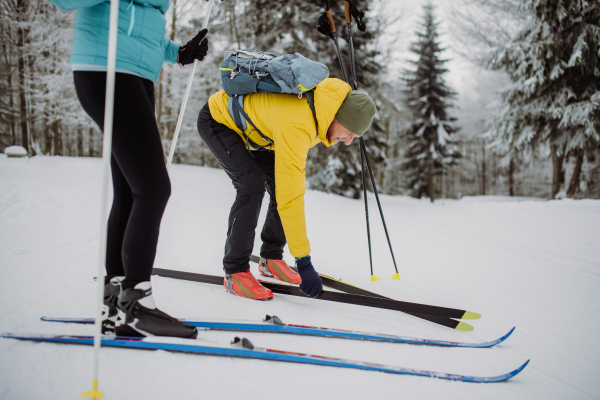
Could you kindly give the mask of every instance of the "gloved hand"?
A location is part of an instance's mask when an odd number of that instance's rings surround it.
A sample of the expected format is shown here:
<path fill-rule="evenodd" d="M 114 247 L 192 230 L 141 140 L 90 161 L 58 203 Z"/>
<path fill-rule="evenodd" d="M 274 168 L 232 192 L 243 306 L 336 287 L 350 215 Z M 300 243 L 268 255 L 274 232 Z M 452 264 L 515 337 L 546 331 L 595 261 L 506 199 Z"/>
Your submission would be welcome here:
<path fill-rule="evenodd" d="M 300 290 L 305 294 L 310 297 L 315 298 L 319 296 L 323 291 L 322 281 L 320 277 L 315 270 L 311 262 L 311 256 L 306 257 L 296 261 L 296 265 L 298 269 L 299 274 L 302 279 L 302 283 L 300 285 Z"/>
<path fill-rule="evenodd" d="M 208 45 L 208 41 L 205 37 L 208 31 L 207 29 L 203 29 L 192 39 L 184 46 L 180 47 L 178 54 L 178 59 L 177 61 L 180 66 L 187 65 L 193 63 L 195 59 L 202 61 L 207 54 L 209 48 Z"/>

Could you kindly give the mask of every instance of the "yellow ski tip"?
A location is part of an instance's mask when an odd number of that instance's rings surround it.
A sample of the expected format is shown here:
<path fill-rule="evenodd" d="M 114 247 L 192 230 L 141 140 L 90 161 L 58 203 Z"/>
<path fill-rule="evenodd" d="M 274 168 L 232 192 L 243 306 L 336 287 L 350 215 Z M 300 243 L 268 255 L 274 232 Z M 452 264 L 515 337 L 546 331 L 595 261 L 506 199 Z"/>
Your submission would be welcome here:
<path fill-rule="evenodd" d="M 99 391 L 98 390 L 98 380 L 94 378 L 93 383 L 93 389 L 90 391 L 86 392 L 81 395 L 81 398 L 86 398 L 90 397 L 94 399 L 101 399 L 104 397 L 104 393 Z"/>
<path fill-rule="evenodd" d="M 371 281 L 377 281 L 381 280 L 380 277 L 379 277 L 375 275 L 371 275 Z"/>
<path fill-rule="evenodd" d="M 392 276 L 391 278 L 395 280 L 400 280 L 400 275 L 401 274 L 397 273 L 393 275 Z"/>
<path fill-rule="evenodd" d="M 461 331 L 470 331 L 474 330 L 474 327 L 470 325 L 463 322 L 459 322 L 459 323 L 455 329 Z"/>
<path fill-rule="evenodd" d="M 473 312 L 469 311 L 465 311 L 465 312 L 461 319 L 480 319 L 481 317 L 482 316 L 478 313 Z"/>

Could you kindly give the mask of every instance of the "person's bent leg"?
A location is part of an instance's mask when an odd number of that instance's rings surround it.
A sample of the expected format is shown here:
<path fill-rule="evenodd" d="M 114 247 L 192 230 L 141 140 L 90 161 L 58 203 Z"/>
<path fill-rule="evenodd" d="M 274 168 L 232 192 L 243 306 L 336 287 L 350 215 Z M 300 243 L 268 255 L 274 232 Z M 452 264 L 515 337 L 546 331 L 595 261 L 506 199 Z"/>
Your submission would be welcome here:
<path fill-rule="evenodd" d="M 286 243 L 286 239 L 285 234 L 277 208 L 277 203 L 275 189 L 275 173 L 274 169 L 275 159 L 275 155 L 274 151 L 268 151 L 256 157 L 257 162 L 261 168 L 265 177 L 266 187 L 270 197 L 269 205 L 266 218 L 261 235 L 262 244 L 260 253 L 259 270 L 262 275 L 278 279 L 285 282 L 298 284 L 301 283 L 301 278 L 298 273 L 292 270 L 283 259 L 283 249 Z"/>
<path fill-rule="evenodd" d="M 236 197 L 229 216 L 229 224 L 223 262 L 225 272 L 224 287 L 230 292 L 250 299 L 268 300 L 273 298 L 272 291 L 264 287 L 255 279 L 250 270 L 249 259 L 253 247 L 256 227 L 264 192 L 264 178 L 260 169 L 248 152 L 241 138 L 233 130 L 213 120 L 207 104 L 201 111 L 198 122 L 198 129 L 201 137 L 231 179 L 236 191 Z"/>
<path fill-rule="evenodd" d="M 224 269 L 227 274 L 232 274 L 249 270 L 249 259 L 254 243 L 255 231 L 265 190 L 264 176 L 256 161 L 250 155 L 241 137 L 234 131 L 225 126 L 213 120 L 207 104 L 200 113 L 198 123 L 198 129 L 201 137 L 231 179 L 236 191 L 236 197 L 230 212 L 224 259 L 223 258 Z"/>
<path fill-rule="evenodd" d="M 286 239 L 285 234 L 277 208 L 277 203 L 275 189 L 275 155 L 274 151 L 264 152 L 259 158 L 257 155 L 257 161 L 264 175 L 266 183 L 266 189 L 270 198 L 266 218 L 261 235 L 262 244 L 260 254 L 260 256 L 266 259 L 283 259 L 283 250 L 286 243 Z"/>

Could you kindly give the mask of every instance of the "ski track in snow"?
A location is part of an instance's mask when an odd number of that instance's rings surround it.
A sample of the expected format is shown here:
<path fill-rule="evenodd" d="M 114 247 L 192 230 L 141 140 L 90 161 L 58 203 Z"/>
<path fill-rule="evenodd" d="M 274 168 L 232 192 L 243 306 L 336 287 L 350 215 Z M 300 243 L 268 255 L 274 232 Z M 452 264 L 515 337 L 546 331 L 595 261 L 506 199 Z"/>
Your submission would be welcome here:
<path fill-rule="evenodd" d="M 322 273 L 399 300 L 467 309 L 482 313 L 482 319 L 466 321 L 476 328 L 471 332 L 454 331 L 402 313 L 276 294 L 273 301 L 257 302 L 230 295 L 218 286 L 153 277 L 154 293 L 160 308 L 173 315 L 187 318 L 260 320 L 265 314 L 278 315 L 286 323 L 368 331 L 427 338 L 475 342 L 495 339 L 516 325 L 516 332 L 505 342 L 491 349 L 458 349 L 255 333 L 201 331 L 198 338 L 222 342 L 237 336 L 247 337 L 257 346 L 451 373 L 485 376 L 506 373 L 531 357 L 530 366 L 506 383 L 483 385 L 284 363 L 105 348 L 101 352 L 100 388 L 108 399 L 138 398 L 151 399 L 243 398 L 278 399 L 334 398 L 487 399 L 599 399 L 600 346 L 597 339 L 600 323 L 600 201 L 551 201 L 493 196 L 436 202 L 400 197 L 380 196 L 402 280 L 389 279 L 395 273 L 374 197 L 369 193 L 374 271 L 382 280 L 371 283 L 363 202 L 308 190 L 306 196 L 307 223 L 315 268 Z M 56 157 L 9 159 L 0 154 L 0 332 L 92 335 L 93 327 L 40 322 L 40 316 L 89 317 L 94 311 L 101 163 L 99 159 Z M 224 171 L 176 164 L 172 169 L 172 195 L 163 220 L 155 267 L 220 275 L 228 213 L 235 193 Z M 0 339 L 0 399 L 75 399 L 91 387 L 93 348 Z M 254 254 L 260 251 L 260 225 L 255 240 Z M 259 276 L 256 264 L 251 264 L 252 271 Z M 261 224 L 268 199 L 265 195 Z M 286 248 L 285 259 L 293 260 Z"/>

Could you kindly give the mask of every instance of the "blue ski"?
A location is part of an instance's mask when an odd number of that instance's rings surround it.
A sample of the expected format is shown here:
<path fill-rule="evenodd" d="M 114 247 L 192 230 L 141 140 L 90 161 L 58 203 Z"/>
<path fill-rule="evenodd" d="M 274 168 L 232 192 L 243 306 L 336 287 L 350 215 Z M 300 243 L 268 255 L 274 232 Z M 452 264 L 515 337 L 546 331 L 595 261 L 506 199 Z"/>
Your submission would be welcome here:
<path fill-rule="evenodd" d="M 200 329 L 208 330 L 241 331 L 267 333 L 277 333 L 336 338 L 401 343 L 455 347 L 483 348 L 494 346 L 506 340 L 513 332 L 516 328 L 513 328 L 505 335 L 495 340 L 481 343 L 471 343 L 426 339 L 403 336 L 347 330 L 319 327 L 285 324 L 276 316 L 267 316 L 264 323 L 226 322 L 198 321 L 183 319 L 181 321 L 194 326 Z M 94 324 L 94 318 L 58 318 L 42 317 L 41 321 L 86 324 Z"/>
<path fill-rule="evenodd" d="M 374 363 L 348 360 L 286 351 L 254 347 L 249 340 L 236 338 L 231 345 L 209 343 L 188 339 L 164 338 L 155 337 L 151 338 L 136 338 L 103 336 L 101 342 L 102 346 L 122 348 L 150 350 L 162 350 L 175 352 L 230 357 L 244 358 L 327 366 L 383 372 L 395 374 L 402 374 L 466 382 L 487 383 L 501 382 L 512 378 L 524 369 L 529 362 L 529 360 L 513 371 L 499 376 L 485 377 L 467 376 L 392 366 Z M 32 335 L 2 334 L 3 338 L 68 344 L 93 345 L 93 336 L 49 335 Z"/>

